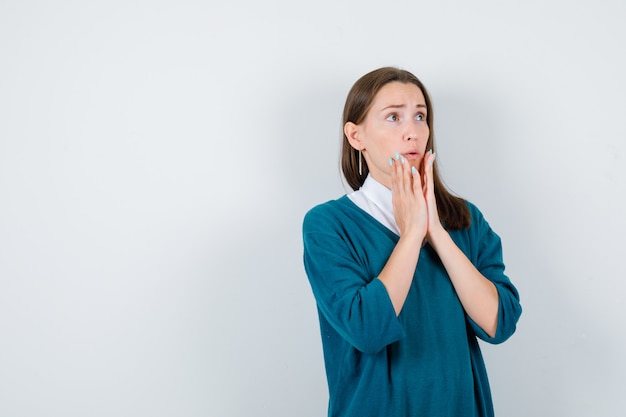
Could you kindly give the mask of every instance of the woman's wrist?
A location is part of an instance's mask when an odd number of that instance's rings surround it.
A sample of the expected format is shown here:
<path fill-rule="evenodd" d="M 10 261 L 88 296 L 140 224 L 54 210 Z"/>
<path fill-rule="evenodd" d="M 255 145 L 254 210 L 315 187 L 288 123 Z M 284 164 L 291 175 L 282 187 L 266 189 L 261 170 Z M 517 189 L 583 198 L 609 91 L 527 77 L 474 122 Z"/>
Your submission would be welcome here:
<path fill-rule="evenodd" d="M 406 232 L 408 233 L 401 234 L 398 243 L 402 242 L 405 243 L 409 245 L 416 245 L 419 247 L 423 241 L 425 237 L 425 234 L 416 232 L 412 233 L 410 232 Z"/>
<path fill-rule="evenodd" d="M 428 232 L 427 237 L 430 244 L 435 248 L 446 239 L 450 239 L 449 233 L 443 227 L 439 222 L 436 227 L 431 227 Z"/>

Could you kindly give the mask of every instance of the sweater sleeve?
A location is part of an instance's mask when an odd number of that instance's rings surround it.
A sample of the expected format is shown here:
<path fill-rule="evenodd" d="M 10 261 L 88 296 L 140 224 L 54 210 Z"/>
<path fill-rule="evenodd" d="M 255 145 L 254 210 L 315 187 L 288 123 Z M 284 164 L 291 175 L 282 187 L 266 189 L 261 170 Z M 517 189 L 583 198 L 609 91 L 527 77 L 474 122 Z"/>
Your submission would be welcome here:
<path fill-rule="evenodd" d="M 492 344 L 498 344 L 504 342 L 515 332 L 517 323 L 522 312 L 519 294 L 517 290 L 505 273 L 505 267 L 503 259 L 501 239 L 490 227 L 479 211 L 475 207 L 471 207 L 472 213 L 472 234 L 471 239 L 478 242 L 477 251 L 473 255 L 475 265 L 480 272 L 496 286 L 499 300 L 497 328 L 495 336 L 491 337 L 468 316 L 468 320 L 478 338 Z"/>
<path fill-rule="evenodd" d="M 365 353 L 377 353 L 386 346 L 404 337 L 404 330 L 397 317 L 386 289 L 378 278 L 368 276 L 366 267 L 361 262 L 345 231 L 325 215 L 312 210 L 305 217 L 303 225 L 304 265 L 319 311 L 338 334 L 356 349 Z"/>

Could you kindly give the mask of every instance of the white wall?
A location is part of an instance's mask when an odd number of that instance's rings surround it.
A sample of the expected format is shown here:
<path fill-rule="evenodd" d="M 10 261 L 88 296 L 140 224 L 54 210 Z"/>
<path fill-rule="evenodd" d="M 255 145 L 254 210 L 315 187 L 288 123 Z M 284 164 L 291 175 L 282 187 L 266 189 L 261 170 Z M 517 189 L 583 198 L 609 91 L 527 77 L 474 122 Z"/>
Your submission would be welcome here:
<path fill-rule="evenodd" d="M 478 204 L 503 241 L 509 275 L 520 289 L 524 311 L 516 335 L 502 346 L 484 346 L 497 413 L 502 416 L 621 416 L 626 408 L 626 365 L 624 233 L 626 107 L 624 2 L 605 0 L 593 2 L 544 1 L 508 2 L 416 1 L 230 2 L 182 1 L 0 1 L 0 416 L 323 416 L 327 398 L 315 304 L 302 266 L 301 219 L 308 207 L 345 193 L 338 169 L 340 114 L 347 91 L 358 77 L 379 66 L 394 65 L 413 71 L 428 85 L 434 101 L 440 162 L 449 187 Z"/>

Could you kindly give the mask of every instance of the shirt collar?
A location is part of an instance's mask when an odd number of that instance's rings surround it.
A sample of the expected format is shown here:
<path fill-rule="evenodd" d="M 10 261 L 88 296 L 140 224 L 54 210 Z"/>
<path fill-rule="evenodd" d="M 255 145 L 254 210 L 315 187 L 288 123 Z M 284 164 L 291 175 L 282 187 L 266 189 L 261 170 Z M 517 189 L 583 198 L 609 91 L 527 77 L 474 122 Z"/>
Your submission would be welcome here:
<path fill-rule="evenodd" d="M 392 201 L 392 191 L 376 180 L 369 174 L 360 189 L 364 193 L 367 198 L 377 206 L 392 219 L 394 219 Z"/>

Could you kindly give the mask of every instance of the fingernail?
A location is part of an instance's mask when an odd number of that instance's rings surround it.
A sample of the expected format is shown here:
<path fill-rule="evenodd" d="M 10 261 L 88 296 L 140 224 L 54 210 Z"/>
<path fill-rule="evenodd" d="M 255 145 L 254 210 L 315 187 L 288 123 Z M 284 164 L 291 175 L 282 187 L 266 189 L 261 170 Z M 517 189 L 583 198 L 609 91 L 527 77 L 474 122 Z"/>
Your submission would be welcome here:
<path fill-rule="evenodd" d="M 430 160 L 429 164 L 432 166 L 433 163 L 436 158 L 436 153 L 434 153 L 433 152 L 432 157 Z"/>
<path fill-rule="evenodd" d="M 392 166 L 393 166 L 393 160 L 390 156 L 389 161 L 389 165 Z"/>
<path fill-rule="evenodd" d="M 433 152 L 431 148 L 429 151 L 429 155 L 430 153 L 432 156 Z"/>
<path fill-rule="evenodd" d="M 399 152 L 396 152 L 395 155 L 395 160 L 398 160 L 399 158 Z"/>
<path fill-rule="evenodd" d="M 405 163 L 405 159 L 402 155 L 401 159 L 401 163 L 404 164 Z"/>
<path fill-rule="evenodd" d="M 416 175 L 417 173 L 417 169 L 413 166 L 411 170 L 413 175 Z"/>

